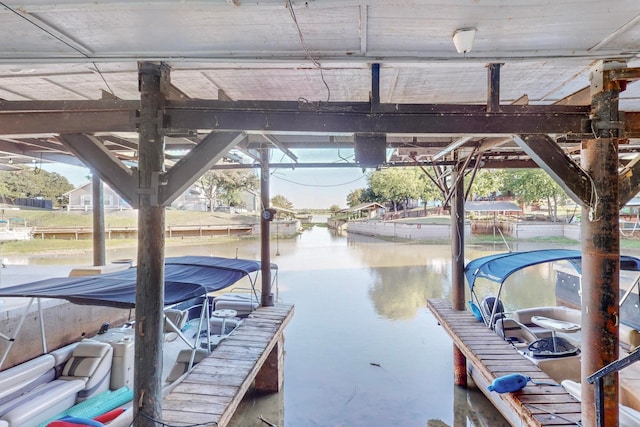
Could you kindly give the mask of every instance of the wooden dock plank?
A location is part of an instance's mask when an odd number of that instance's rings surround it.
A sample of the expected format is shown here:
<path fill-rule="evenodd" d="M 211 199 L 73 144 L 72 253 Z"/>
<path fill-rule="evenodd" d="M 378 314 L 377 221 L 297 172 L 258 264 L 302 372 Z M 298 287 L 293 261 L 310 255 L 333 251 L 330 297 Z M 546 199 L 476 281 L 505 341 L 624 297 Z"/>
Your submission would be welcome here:
<path fill-rule="evenodd" d="M 465 356 L 469 365 L 489 383 L 501 376 L 514 373 L 522 373 L 537 382 L 558 384 L 533 363 L 527 360 L 510 344 L 500 338 L 488 328 L 483 328 L 470 312 L 453 310 L 450 301 L 429 299 L 428 306 L 438 321 L 450 336 L 456 346 Z M 533 427 L 574 425 L 581 420 L 581 404 L 561 387 L 546 384 L 536 385 L 529 383 L 525 388 L 517 392 L 497 395 L 508 408 L 519 416 L 523 425 Z"/>
<path fill-rule="evenodd" d="M 228 337 L 224 340 L 185 377 L 163 400 L 163 421 L 178 426 L 195 425 L 223 427 L 227 425 L 245 394 L 272 350 L 282 339 L 284 329 L 293 315 L 293 305 L 279 305 L 272 307 L 260 307 L 248 318 Z"/>

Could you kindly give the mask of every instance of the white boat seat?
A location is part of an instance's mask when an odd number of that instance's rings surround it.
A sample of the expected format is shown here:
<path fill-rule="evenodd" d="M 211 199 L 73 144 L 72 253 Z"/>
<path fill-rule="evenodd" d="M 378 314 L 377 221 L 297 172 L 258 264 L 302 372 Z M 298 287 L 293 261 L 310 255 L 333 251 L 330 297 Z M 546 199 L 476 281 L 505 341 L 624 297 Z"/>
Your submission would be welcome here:
<path fill-rule="evenodd" d="M 54 367 L 55 363 L 55 359 L 52 355 L 46 354 L 33 359 L 0 372 L 0 405 L 14 399 L 40 385 L 55 380 L 55 372 Z"/>
<path fill-rule="evenodd" d="M 496 320 L 494 328 L 496 333 L 502 338 L 518 347 L 525 347 L 538 339 L 535 333 L 533 332 L 526 326 L 512 318 L 505 317 L 501 317 Z"/>
<path fill-rule="evenodd" d="M 48 353 L 55 358 L 55 363 L 56 377 L 60 376 L 65 364 L 71 356 L 73 349 L 77 346 L 78 342 L 75 342 L 68 345 L 62 347 Z"/>
<path fill-rule="evenodd" d="M 179 352 L 176 361 L 167 379 L 169 383 L 173 382 L 187 372 L 192 353 L 192 349 L 184 349 Z M 194 365 L 198 363 L 206 357 L 209 353 L 204 349 L 197 349 L 195 353 L 194 360 Z"/>
<path fill-rule="evenodd" d="M 558 320 L 565 321 L 577 324 L 581 324 L 581 311 L 563 306 L 543 306 L 539 307 L 534 307 L 515 311 L 511 314 L 513 318 L 526 326 L 540 338 L 552 337 L 552 331 L 543 327 L 537 325 L 531 320 L 533 316 L 542 316 Z"/>
<path fill-rule="evenodd" d="M 80 401 L 84 400 L 100 392 L 107 390 L 109 386 L 111 368 L 113 356 L 113 349 L 110 344 L 92 340 L 82 340 L 74 349 L 70 358 L 66 363 L 59 380 L 82 380 L 85 384 L 84 390 L 79 394 L 78 399 Z"/>
<path fill-rule="evenodd" d="M 235 310 L 239 317 L 246 317 L 258 308 L 259 304 L 259 301 L 256 296 L 250 293 L 224 293 L 224 294 L 217 296 L 213 299 L 213 304 L 214 310 L 228 309 Z"/>
<path fill-rule="evenodd" d="M 242 321 L 241 319 L 230 318 L 226 319 L 212 317 L 209 322 L 211 335 L 226 335 L 233 331 Z M 222 331 L 222 327 L 223 319 L 225 326 L 225 331 Z M 206 333 L 203 339 L 206 340 Z"/>
<path fill-rule="evenodd" d="M 185 326 L 187 319 L 186 312 L 182 310 L 172 309 L 164 310 L 165 317 L 169 320 L 180 330 Z M 164 329 L 165 332 L 169 332 L 173 331 L 173 327 L 172 329 L 165 320 Z"/>
<path fill-rule="evenodd" d="M 75 404 L 77 395 L 85 386 L 84 380 L 54 380 L 54 381 L 44 384 L 17 398 L 0 406 L 0 419 L 7 421 L 11 427 L 33 427 L 57 415 Z"/>
<path fill-rule="evenodd" d="M 171 325 L 169 321 L 174 325 L 176 329 L 181 331 L 184 327 L 187 321 L 188 316 L 186 311 L 174 309 L 168 309 L 164 311 L 165 318 L 164 325 L 165 341 L 174 341 L 178 337 L 178 333 L 176 331 Z"/>

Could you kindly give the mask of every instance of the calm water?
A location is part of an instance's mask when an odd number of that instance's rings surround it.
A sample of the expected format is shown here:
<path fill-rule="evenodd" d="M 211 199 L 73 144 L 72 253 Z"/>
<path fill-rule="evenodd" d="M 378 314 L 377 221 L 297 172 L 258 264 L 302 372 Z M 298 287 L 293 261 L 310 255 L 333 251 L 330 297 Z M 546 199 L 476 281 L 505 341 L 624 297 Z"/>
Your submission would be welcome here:
<path fill-rule="evenodd" d="M 248 395 L 232 426 L 267 426 L 266 422 L 281 426 L 495 426 L 508 425 L 477 389 L 462 390 L 453 386 L 452 343 L 426 307 L 427 298 L 451 298 L 451 255 L 449 246 L 386 242 L 360 236 L 336 236 L 324 228 L 313 228 L 296 238 L 272 242 L 272 262 L 279 264 L 278 285 L 278 301 L 295 304 L 295 314 L 285 333 L 285 380 L 283 393 L 265 396 Z M 553 288 L 543 291 L 526 285 L 552 279 L 552 269 L 539 267 L 520 274 L 505 296 L 506 303 L 533 305 L 556 303 Z M 229 243 L 175 248 L 167 248 L 167 256 L 190 254 L 224 256 L 260 259 L 259 241 L 242 241 Z M 18 264 L 92 264 L 91 255 L 85 257 L 5 258 L 6 262 Z M 467 260 L 492 253 L 505 251 L 504 246 L 466 247 Z M 108 253 L 108 261 L 123 258 L 136 258 L 134 249 Z M 521 245 L 517 250 L 535 249 L 536 245 Z"/>

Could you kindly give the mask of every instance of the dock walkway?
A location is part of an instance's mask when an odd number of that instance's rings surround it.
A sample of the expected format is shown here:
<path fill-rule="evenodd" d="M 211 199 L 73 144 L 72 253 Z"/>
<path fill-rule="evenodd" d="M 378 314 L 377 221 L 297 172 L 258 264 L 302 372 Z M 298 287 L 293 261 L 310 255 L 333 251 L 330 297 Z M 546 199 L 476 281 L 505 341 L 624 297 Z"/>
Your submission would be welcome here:
<path fill-rule="evenodd" d="M 451 337 L 455 345 L 467 358 L 467 369 L 473 369 L 476 375 L 480 375 L 488 385 L 495 379 L 508 374 L 519 373 L 531 377 L 535 382 L 556 383 L 533 363 L 518 354 L 512 346 L 489 329 L 481 326 L 470 312 L 453 310 L 450 302 L 446 300 L 429 299 L 428 306 L 438 321 Z M 581 403 L 559 386 L 534 385 L 530 382 L 525 388 L 517 392 L 500 394 L 484 390 L 482 392 L 494 394 L 499 404 L 505 409 L 519 417 L 523 426 L 575 426 L 581 419 Z"/>
<path fill-rule="evenodd" d="M 175 425 L 195 425 L 223 427 L 228 424 L 242 399 L 255 379 L 255 389 L 274 392 L 279 391 L 282 381 L 282 374 L 284 329 L 293 315 L 293 305 L 278 304 L 272 307 L 260 307 L 248 318 L 228 337 L 224 340 L 205 358 L 163 399 L 163 421 Z"/>

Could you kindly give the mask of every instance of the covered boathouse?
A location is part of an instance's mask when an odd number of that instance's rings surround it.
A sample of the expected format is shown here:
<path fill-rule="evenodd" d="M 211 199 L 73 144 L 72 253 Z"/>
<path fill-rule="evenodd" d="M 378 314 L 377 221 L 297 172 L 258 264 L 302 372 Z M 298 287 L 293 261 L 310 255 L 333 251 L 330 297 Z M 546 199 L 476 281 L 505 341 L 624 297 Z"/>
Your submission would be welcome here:
<path fill-rule="evenodd" d="M 136 318 L 146 318 L 149 329 L 137 339 L 134 400 L 147 417 L 136 417 L 136 426 L 148 426 L 163 413 L 160 391 L 152 370 L 161 353 L 162 291 L 164 251 L 164 209 L 206 170 L 218 167 L 259 167 L 262 179 L 262 265 L 269 266 L 269 170 L 276 167 L 339 167 L 418 166 L 435 178 L 451 206 L 453 275 L 453 310 L 464 310 L 463 176 L 484 168 L 543 167 L 582 208 L 582 253 L 587 267 L 583 273 L 583 300 L 592 310 L 583 310 L 583 351 L 581 423 L 595 426 L 597 415 L 592 388 L 584 378 L 618 358 L 617 306 L 619 282 L 619 209 L 640 191 L 640 85 L 640 4 L 635 0 L 506 3 L 501 0 L 438 2 L 376 0 L 306 1 L 281 0 L 153 1 L 27 1 L 1 3 L 0 22 L 5 36 L 0 41 L 0 169 L 13 170 L 34 163 L 57 162 L 88 166 L 93 171 L 96 200 L 103 180 L 139 213 L 138 296 L 147 302 L 136 306 Z M 617 376 L 606 377 L 601 415 L 605 425 L 617 425 Z M 299 163 L 296 149 L 335 149 L 337 163 Z M 104 264 L 104 218 L 98 209 L 94 213 L 94 264 Z M 250 164 L 215 165 L 234 148 L 254 159 Z M 466 384 L 466 355 L 458 349 L 454 350 L 456 384 Z M 272 306 L 268 267 L 263 282 L 262 305 Z M 345 159 L 338 150 L 354 149 L 355 160 Z M 273 151 L 284 161 L 271 162 Z"/>

